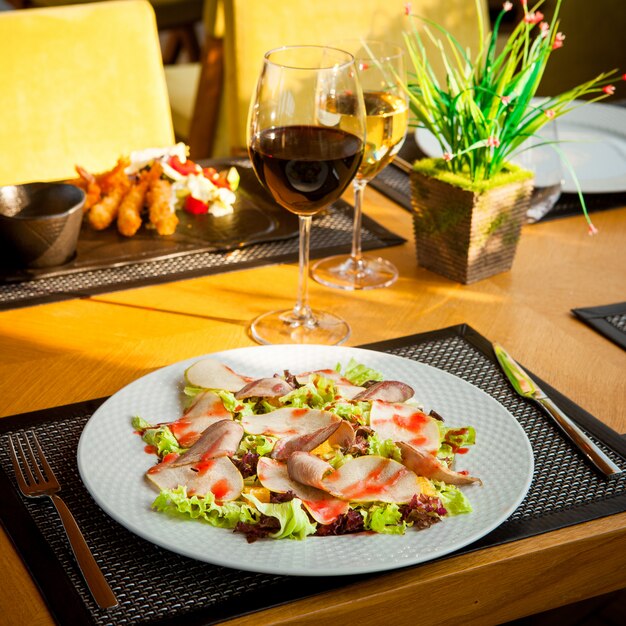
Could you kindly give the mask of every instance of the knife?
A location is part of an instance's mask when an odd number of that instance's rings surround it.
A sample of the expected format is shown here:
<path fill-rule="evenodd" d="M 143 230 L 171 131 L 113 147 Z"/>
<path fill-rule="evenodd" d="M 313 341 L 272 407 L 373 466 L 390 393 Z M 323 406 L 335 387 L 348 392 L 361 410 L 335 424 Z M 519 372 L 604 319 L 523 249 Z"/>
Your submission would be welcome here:
<path fill-rule="evenodd" d="M 508 378 L 517 393 L 523 397 L 536 401 L 544 410 L 547 414 L 553 418 L 561 429 L 592 464 L 606 476 L 610 477 L 623 471 L 563 412 L 555 404 L 527 373 L 508 353 L 499 343 L 493 343 L 494 352 L 502 369 Z"/>

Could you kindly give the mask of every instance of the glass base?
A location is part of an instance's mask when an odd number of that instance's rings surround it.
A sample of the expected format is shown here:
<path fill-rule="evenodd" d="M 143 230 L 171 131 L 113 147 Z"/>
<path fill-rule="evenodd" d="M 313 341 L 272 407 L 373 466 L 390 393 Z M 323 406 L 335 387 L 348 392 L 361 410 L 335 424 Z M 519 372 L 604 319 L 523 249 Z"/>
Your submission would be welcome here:
<path fill-rule="evenodd" d="M 313 266 L 311 274 L 315 281 L 325 286 L 347 290 L 361 290 L 387 287 L 393 284 L 398 276 L 398 271 L 394 265 L 388 261 L 379 257 L 362 256 L 360 260 L 356 260 L 349 255 L 339 255 L 320 260 Z"/>
<path fill-rule="evenodd" d="M 344 320 L 330 313 L 319 311 L 312 311 L 310 316 L 297 316 L 293 310 L 276 310 L 259 316 L 250 324 L 250 334 L 255 341 L 262 344 L 304 344 L 337 345 L 342 343 L 350 336 L 350 327 Z"/>

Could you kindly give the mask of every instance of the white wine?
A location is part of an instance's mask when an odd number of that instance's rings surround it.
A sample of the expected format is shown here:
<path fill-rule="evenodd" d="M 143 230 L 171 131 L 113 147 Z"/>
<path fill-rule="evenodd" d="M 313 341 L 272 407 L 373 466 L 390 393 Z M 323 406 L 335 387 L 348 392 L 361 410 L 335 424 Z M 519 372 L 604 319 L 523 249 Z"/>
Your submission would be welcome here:
<path fill-rule="evenodd" d="M 366 141 L 363 159 L 356 178 L 367 181 L 371 180 L 391 161 L 402 145 L 407 128 L 408 120 L 408 106 L 405 98 L 391 93 L 381 92 L 363 92 L 366 112 Z"/>

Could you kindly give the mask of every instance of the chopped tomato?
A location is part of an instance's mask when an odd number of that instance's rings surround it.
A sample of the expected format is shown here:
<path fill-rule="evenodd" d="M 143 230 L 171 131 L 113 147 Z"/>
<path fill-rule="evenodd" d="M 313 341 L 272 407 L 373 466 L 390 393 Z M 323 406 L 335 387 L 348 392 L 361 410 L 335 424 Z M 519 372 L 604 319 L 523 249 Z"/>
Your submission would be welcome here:
<path fill-rule="evenodd" d="M 208 213 L 208 205 L 200 200 L 188 195 L 185 200 L 184 209 L 191 214 L 197 215 L 204 214 Z"/>
<path fill-rule="evenodd" d="M 185 176 L 192 174 L 197 173 L 198 167 L 193 161 L 187 160 L 183 163 L 179 160 L 178 156 L 174 155 L 168 159 L 168 165 L 181 174 Z"/>
<path fill-rule="evenodd" d="M 203 169 L 203 173 L 205 177 L 209 179 L 214 185 L 218 187 L 222 187 L 230 189 L 230 184 L 227 179 L 228 171 L 218 172 L 215 168 L 209 167 Z"/>

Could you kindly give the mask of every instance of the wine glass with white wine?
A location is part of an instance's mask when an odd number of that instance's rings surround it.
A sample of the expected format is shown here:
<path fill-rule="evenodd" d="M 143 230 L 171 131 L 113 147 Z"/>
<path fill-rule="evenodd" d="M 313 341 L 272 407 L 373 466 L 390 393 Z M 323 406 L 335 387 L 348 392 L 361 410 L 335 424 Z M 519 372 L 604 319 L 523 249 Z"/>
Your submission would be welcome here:
<path fill-rule="evenodd" d="M 298 296 L 293 309 L 272 311 L 262 314 L 253 321 L 250 328 L 251 336 L 260 343 L 269 344 L 299 343 L 336 345 L 346 340 L 350 331 L 348 324 L 341 318 L 329 312 L 311 309 L 308 300 L 309 240 L 312 216 L 325 209 L 341 196 L 355 176 L 363 156 L 365 129 L 365 110 L 353 56 L 345 51 L 321 46 L 287 46 L 267 53 L 251 104 L 248 127 L 248 146 L 251 162 L 258 178 L 280 206 L 299 216 L 300 232 Z M 350 93 L 351 106 L 349 111 L 342 112 L 337 100 Z"/>
<path fill-rule="evenodd" d="M 312 276 L 317 282 L 327 286 L 349 290 L 369 289 L 390 286 L 398 276 L 397 268 L 386 259 L 362 254 L 361 237 L 362 205 L 366 186 L 377 174 L 391 162 L 403 144 L 408 124 L 408 98 L 402 84 L 406 83 L 405 55 L 400 47 L 386 42 L 361 40 L 334 41 L 333 46 L 346 50 L 354 56 L 366 108 L 366 141 L 363 160 L 354 180 L 354 215 L 352 249 L 350 255 L 338 255 L 320 260 L 312 267 Z M 340 102 L 346 111 L 350 108 L 350 95 Z"/>

